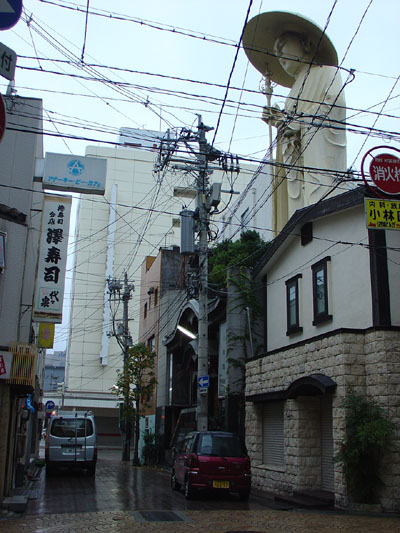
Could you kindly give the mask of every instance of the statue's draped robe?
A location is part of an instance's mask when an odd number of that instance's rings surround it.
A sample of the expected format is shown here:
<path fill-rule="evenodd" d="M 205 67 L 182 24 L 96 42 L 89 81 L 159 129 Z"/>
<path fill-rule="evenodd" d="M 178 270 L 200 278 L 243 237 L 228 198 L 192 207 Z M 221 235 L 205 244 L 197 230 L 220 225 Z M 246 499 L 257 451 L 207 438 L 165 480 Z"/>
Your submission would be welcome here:
<path fill-rule="evenodd" d="M 275 231 L 279 232 L 296 210 L 314 203 L 326 195 L 336 183 L 336 175 L 346 172 L 346 138 L 345 123 L 346 113 L 343 86 L 339 70 L 330 66 L 314 66 L 309 71 L 306 66 L 297 78 L 286 100 L 285 106 L 286 120 L 278 130 L 276 155 L 277 163 L 274 184 L 274 209 Z M 336 188 L 332 194 L 343 192 L 340 188 Z"/>

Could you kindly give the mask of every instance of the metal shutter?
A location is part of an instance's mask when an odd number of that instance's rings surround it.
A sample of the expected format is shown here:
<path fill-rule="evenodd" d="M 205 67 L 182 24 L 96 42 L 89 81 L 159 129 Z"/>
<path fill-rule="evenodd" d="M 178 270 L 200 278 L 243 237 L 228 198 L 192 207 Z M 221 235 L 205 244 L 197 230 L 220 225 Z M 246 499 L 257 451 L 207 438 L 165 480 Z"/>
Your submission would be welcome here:
<path fill-rule="evenodd" d="M 263 411 L 263 464 L 284 466 L 284 402 L 280 401 L 278 402 L 271 402 L 264 404 Z"/>
<path fill-rule="evenodd" d="M 328 396 L 321 399 L 321 489 L 329 491 L 334 491 L 334 475 L 333 452 L 333 441 L 332 418 L 332 397 Z"/>

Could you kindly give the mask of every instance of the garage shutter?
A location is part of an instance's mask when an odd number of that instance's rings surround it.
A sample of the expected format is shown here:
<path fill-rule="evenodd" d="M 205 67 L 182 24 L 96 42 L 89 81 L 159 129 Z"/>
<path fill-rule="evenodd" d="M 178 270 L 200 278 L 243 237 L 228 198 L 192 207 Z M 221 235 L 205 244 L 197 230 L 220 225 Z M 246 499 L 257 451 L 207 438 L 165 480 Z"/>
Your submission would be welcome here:
<path fill-rule="evenodd" d="M 284 466 L 284 402 L 278 401 L 280 402 L 271 402 L 264 404 L 263 411 L 263 463 L 269 465 Z"/>
<path fill-rule="evenodd" d="M 321 487 L 323 490 L 332 491 L 334 490 L 334 476 L 333 453 L 333 442 L 332 419 L 332 399 L 329 395 L 321 400 Z"/>

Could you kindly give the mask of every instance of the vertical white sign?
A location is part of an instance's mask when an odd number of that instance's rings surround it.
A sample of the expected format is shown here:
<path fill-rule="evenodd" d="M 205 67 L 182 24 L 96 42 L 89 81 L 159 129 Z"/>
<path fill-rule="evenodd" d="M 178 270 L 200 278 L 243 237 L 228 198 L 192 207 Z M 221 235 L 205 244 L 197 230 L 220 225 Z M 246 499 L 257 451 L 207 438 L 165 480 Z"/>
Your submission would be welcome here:
<path fill-rule="evenodd" d="M 36 284 L 34 307 L 34 319 L 44 322 L 62 323 L 62 313 L 67 256 L 71 206 L 72 198 L 68 196 L 60 196 L 46 195 L 43 209 L 38 268 Z"/>
<path fill-rule="evenodd" d="M 227 364 L 226 341 L 226 322 L 220 323 L 219 332 L 219 342 L 218 375 L 218 397 L 220 398 L 226 396 L 227 388 Z"/>

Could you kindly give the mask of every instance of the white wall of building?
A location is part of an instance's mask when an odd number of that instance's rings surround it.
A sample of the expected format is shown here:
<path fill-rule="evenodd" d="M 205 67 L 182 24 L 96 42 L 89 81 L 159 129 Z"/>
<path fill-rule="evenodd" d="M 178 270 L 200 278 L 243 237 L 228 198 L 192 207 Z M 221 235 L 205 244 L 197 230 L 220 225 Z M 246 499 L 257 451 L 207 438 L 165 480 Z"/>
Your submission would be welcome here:
<path fill-rule="evenodd" d="M 43 157 L 43 140 L 41 135 L 29 135 L 22 133 L 25 129 L 29 131 L 42 131 L 42 101 L 38 99 L 24 98 L 5 98 L 8 122 L 14 129 L 6 130 L 0 144 L 0 178 L 1 188 L 0 203 L 26 215 L 26 221 L 23 225 L 0 217 L 0 231 L 6 234 L 6 267 L 0 277 L 0 345 L 7 345 L 13 341 L 29 342 L 31 323 L 32 307 L 38 252 L 38 245 L 43 197 L 40 185 L 33 182 L 36 157 Z"/>
<path fill-rule="evenodd" d="M 368 248 L 360 245 L 368 243 L 368 236 L 363 213 L 363 204 L 354 209 L 313 221 L 313 240 L 305 246 L 301 246 L 299 234 L 301 223 L 275 255 L 276 266 L 271 259 L 267 279 L 268 309 L 267 313 L 268 341 L 268 350 L 273 350 L 289 344 L 293 344 L 303 339 L 323 334 L 339 328 L 366 328 L 372 326 L 372 311 Z M 328 267 L 329 291 L 329 312 L 333 320 L 313 327 L 313 299 L 311 266 L 327 256 L 331 257 Z M 286 336 L 286 287 L 285 282 L 300 273 L 300 326 L 304 328 L 301 334 Z M 354 308 L 342 303 L 348 301 L 349 297 L 358 302 L 358 312 L 354 314 Z M 361 244 L 349 245 L 348 242 Z M 333 292 L 330 287 L 336 287 Z"/>
<path fill-rule="evenodd" d="M 399 303 L 400 285 L 400 272 L 399 251 L 400 232 L 397 230 L 386 230 L 387 255 L 389 279 L 390 293 L 391 321 L 393 326 L 400 326 L 400 307 Z"/>
<path fill-rule="evenodd" d="M 223 214 L 221 214 L 221 220 L 219 224 L 219 240 L 224 240 L 231 239 L 236 240 L 240 238 L 241 231 L 253 229 L 259 233 L 264 240 L 268 242 L 274 238 L 272 216 L 272 197 L 270 197 L 272 192 L 270 166 L 266 165 L 257 169 L 256 167 L 247 167 L 244 164 L 243 171 L 248 171 L 252 174 L 247 186 L 243 189 L 244 193 L 240 196 L 234 195 Z M 234 188 L 236 191 L 236 183 Z"/>
<path fill-rule="evenodd" d="M 67 395 L 81 391 L 94 391 L 110 398 L 110 405 L 114 399 L 109 391 L 115 382 L 116 372 L 122 365 L 121 349 L 113 337 L 109 338 L 108 355 L 108 364 L 102 366 L 100 356 L 103 330 L 111 331 L 111 323 L 104 323 L 104 293 L 106 282 L 106 260 L 111 186 L 117 185 L 115 233 L 112 277 L 122 280 L 126 271 L 130 282 L 135 283 L 136 288 L 129 303 L 129 328 L 134 343 L 138 340 L 140 268 L 147 255 L 156 255 L 160 246 L 180 245 L 180 229 L 175 225 L 184 204 L 190 209 L 195 209 L 194 199 L 174 197 L 174 187 L 193 187 L 193 178 L 179 173 L 168 173 L 161 179 L 161 186 L 153 174 L 156 152 L 124 147 L 113 148 L 89 146 L 86 151 L 87 156 L 107 158 L 107 175 L 105 197 L 82 195 L 80 202 L 76 240 L 76 254 L 70 334 L 67 349 Z M 250 170 L 239 174 L 235 184 L 235 190 L 242 191 L 252 175 Z M 210 178 L 210 183 L 222 181 L 222 190 L 230 189 L 228 178 L 221 172 L 215 171 Z M 120 322 L 122 318 L 122 301 L 116 316 Z M 227 194 L 223 194 L 223 202 L 227 200 Z"/>

